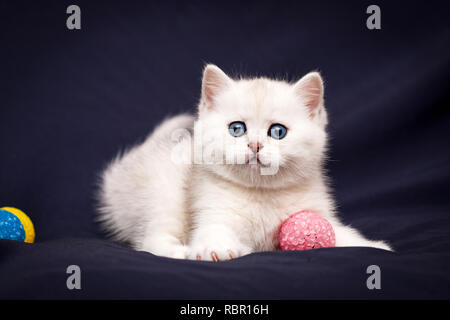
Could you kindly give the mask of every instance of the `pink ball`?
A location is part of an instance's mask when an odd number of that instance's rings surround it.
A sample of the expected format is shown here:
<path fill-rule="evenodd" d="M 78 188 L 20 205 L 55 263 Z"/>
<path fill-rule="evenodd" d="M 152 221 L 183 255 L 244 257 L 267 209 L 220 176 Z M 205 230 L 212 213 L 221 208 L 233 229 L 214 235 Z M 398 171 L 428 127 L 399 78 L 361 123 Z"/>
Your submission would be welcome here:
<path fill-rule="evenodd" d="M 318 248 L 333 247 L 335 246 L 335 234 L 331 225 L 327 220 L 316 213 L 308 210 L 303 210 L 291 216 L 282 224 L 279 235 L 279 239 L 281 250 L 305 250 Z"/>

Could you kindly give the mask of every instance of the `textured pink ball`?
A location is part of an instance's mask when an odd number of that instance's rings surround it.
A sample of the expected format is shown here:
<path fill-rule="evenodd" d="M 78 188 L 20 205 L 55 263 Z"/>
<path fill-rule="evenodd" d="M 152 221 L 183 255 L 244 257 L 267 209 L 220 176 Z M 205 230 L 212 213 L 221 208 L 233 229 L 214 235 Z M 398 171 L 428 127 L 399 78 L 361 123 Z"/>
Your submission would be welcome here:
<path fill-rule="evenodd" d="M 311 211 L 303 210 L 291 216 L 282 224 L 279 235 L 280 246 L 282 250 L 305 250 L 318 248 L 333 247 L 335 246 L 335 234 L 331 225 L 327 220 L 316 213 Z"/>

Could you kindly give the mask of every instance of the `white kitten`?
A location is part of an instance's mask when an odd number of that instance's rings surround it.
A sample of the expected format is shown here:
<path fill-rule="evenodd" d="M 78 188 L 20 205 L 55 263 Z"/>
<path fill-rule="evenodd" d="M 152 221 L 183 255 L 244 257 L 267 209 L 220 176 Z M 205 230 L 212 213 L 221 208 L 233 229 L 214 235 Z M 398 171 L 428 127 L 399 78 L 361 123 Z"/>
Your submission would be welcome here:
<path fill-rule="evenodd" d="M 323 167 L 327 136 L 326 131 L 327 117 L 323 99 L 323 84 L 321 76 L 315 72 L 309 73 L 294 84 L 262 78 L 233 80 L 214 65 L 208 65 L 203 73 L 202 93 L 197 116 L 181 115 L 168 119 L 158 126 L 145 142 L 113 161 L 104 173 L 100 195 L 100 219 L 116 239 L 130 242 L 137 249 L 168 257 L 210 260 L 226 260 L 256 251 L 273 250 L 278 247 L 278 233 L 281 223 L 292 214 L 304 209 L 313 210 L 329 220 L 335 230 L 337 246 L 366 246 L 392 250 L 386 243 L 367 239 L 354 229 L 341 223 L 335 214 L 335 207 L 327 187 Z"/>

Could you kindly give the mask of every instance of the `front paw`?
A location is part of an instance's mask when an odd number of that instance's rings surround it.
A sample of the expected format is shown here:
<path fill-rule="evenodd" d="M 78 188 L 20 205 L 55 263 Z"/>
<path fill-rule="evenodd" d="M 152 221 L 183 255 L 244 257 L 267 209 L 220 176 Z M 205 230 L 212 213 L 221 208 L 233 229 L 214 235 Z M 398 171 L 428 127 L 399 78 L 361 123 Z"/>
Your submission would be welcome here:
<path fill-rule="evenodd" d="M 229 260 L 235 258 L 251 253 L 251 249 L 241 244 L 229 243 L 223 243 L 215 242 L 214 244 L 210 242 L 210 243 L 202 245 L 203 244 L 194 245 L 188 249 L 188 259 L 195 260 L 199 260 L 212 261 L 216 262 Z"/>
<path fill-rule="evenodd" d="M 157 244 L 153 241 L 147 241 L 134 248 L 140 251 L 144 251 L 149 252 L 155 255 L 160 256 L 177 259 L 185 259 L 187 255 L 188 249 L 187 247 L 179 243 L 174 243 L 161 241 L 157 241 Z"/>

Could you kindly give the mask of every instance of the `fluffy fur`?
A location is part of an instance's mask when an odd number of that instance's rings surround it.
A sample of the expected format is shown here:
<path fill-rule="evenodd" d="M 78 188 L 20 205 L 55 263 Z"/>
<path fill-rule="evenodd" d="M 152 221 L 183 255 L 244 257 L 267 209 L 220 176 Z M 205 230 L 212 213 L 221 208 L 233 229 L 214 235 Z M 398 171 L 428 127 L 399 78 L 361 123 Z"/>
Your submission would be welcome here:
<path fill-rule="evenodd" d="M 354 229 L 341 223 L 335 213 L 335 206 L 326 183 L 323 167 L 327 137 L 326 130 L 327 118 L 323 96 L 323 82 L 319 73 L 312 71 L 294 84 L 262 78 L 233 80 L 214 65 L 208 65 L 204 70 L 201 95 L 197 116 L 181 115 L 168 119 L 158 126 L 143 144 L 135 147 L 113 161 L 103 173 L 100 195 L 100 220 L 116 239 L 129 242 L 137 249 L 168 257 L 210 260 L 225 260 L 258 251 L 278 249 L 278 230 L 282 222 L 294 213 L 304 209 L 313 210 L 329 220 L 336 232 L 336 246 L 366 246 L 392 250 L 385 242 L 368 240 Z M 277 140 L 268 135 L 271 124 L 281 124 L 288 129 L 284 139 Z M 229 133 L 229 124 L 236 121 L 244 122 L 247 130 L 243 136 L 235 137 Z M 256 143 L 259 147 L 258 153 L 251 149 Z"/>

